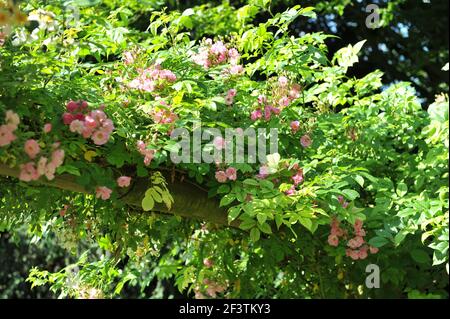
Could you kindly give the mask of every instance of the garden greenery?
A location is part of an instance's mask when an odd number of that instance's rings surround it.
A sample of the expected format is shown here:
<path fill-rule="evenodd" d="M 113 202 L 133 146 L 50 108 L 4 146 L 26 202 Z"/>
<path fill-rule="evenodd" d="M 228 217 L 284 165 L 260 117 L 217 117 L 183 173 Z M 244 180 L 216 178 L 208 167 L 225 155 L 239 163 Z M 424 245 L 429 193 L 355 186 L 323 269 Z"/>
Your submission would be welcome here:
<path fill-rule="evenodd" d="M 314 19 L 314 8 L 297 5 L 284 12 L 271 14 L 268 0 L 252 0 L 238 9 L 225 2 L 220 6 L 202 5 L 181 12 L 165 10 L 151 1 L 56 1 L 30 1 L 19 4 L 0 0 L 0 172 L 0 229 L 12 232 L 26 224 L 34 242 L 50 237 L 79 259 L 58 272 L 32 268 L 28 280 L 34 286 L 49 285 L 57 297 L 100 298 L 120 297 L 125 285 L 143 290 L 154 280 L 173 279 L 177 288 L 191 298 L 377 298 L 386 297 L 448 298 L 448 96 L 441 95 L 424 111 L 409 83 L 397 83 L 384 88 L 380 69 L 358 79 L 345 74 L 356 62 L 364 42 L 350 44 L 328 59 L 324 33 L 293 34 L 288 27 L 295 19 Z M 171 163 L 170 154 L 177 146 L 169 134 L 178 127 L 192 131 L 200 121 L 203 127 L 221 129 L 278 128 L 278 152 L 267 156 L 267 163 Z M 366 265 L 375 264 L 380 268 L 380 288 L 366 288 Z M 272 15 L 265 23 L 253 24 L 254 16 L 267 11 Z M 226 147 L 215 140 L 202 142 L 205 149 Z M 140 31 L 137 21 L 146 19 L 148 28 Z"/>

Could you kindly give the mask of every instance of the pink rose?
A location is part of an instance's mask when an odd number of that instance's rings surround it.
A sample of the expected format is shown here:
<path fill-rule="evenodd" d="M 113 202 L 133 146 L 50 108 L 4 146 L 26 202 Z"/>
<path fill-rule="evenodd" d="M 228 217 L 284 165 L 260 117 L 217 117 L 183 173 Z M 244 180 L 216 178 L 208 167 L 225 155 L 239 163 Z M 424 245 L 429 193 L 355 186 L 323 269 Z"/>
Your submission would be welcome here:
<path fill-rule="evenodd" d="M 264 117 L 266 121 L 269 121 L 271 117 L 271 109 L 273 109 L 269 106 L 266 106 L 264 109 Z"/>
<path fill-rule="evenodd" d="M 256 176 L 262 179 L 266 178 L 269 174 L 269 167 L 265 165 L 261 165 L 263 166 L 260 166 L 259 170 L 259 174 Z"/>
<path fill-rule="evenodd" d="M 141 151 L 141 153 L 145 151 L 146 147 L 146 145 L 143 141 L 139 140 L 136 145 L 137 145 L 137 147 L 139 151 L 140 153 Z"/>
<path fill-rule="evenodd" d="M 287 86 L 288 82 L 288 79 L 284 76 L 280 76 L 278 79 L 278 84 L 282 87 L 283 87 Z"/>
<path fill-rule="evenodd" d="M 82 137 L 86 139 L 91 137 L 93 132 L 93 129 L 92 129 L 88 127 L 84 127 L 81 133 Z"/>
<path fill-rule="evenodd" d="M 339 239 L 338 236 L 331 234 L 328 237 L 328 241 L 329 245 L 336 247 L 337 247 L 339 243 Z"/>
<path fill-rule="evenodd" d="M 369 250 L 371 254 L 376 254 L 379 250 L 377 247 L 369 246 Z"/>
<path fill-rule="evenodd" d="M 65 151 L 61 149 L 58 149 L 52 152 L 52 159 L 51 161 L 55 167 L 58 167 L 62 165 L 64 161 L 65 153 Z"/>
<path fill-rule="evenodd" d="M 69 113 L 64 113 L 62 117 L 63 123 L 66 125 L 70 125 L 75 118 L 73 114 Z"/>
<path fill-rule="evenodd" d="M 117 179 L 117 183 L 119 187 L 127 187 L 129 186 L 131 181 L 131 177 L 125 176 L 121 176 Z"/>
<path fill-rule="evenodd" d="M 363 237 L 359 236 L 357 236 L 347 242 L 349 247 L 354 249 L 359 247 L 363 245 L 364 241 Z"/>
<path fill-rule="evenodd" d="M 73 101 L 69 101 L 66 106 L 66 109 L 71 113 L 75 112 L 79 107 L 80 106 L 78 102 Z"/>
<path fill-rule="evenodd" d="M 109 134 L 105 131 L 102 129 L 96 131 L 92 134 L 91 138 L 95 145 L 102 145 L 107 143 L 109 138 Z"/>
<path fill-rule="evenodd" d="M 110 134 L 112 133 L 114 129 L 114 125 L 111 119 L 107 119 L 103 121 L 102 126 L 103 129 Z"/>
<path fill-rule="evenodd" d="M 300 124 L 300 122 L 298 121 L 292 121 L 290 125 L 292 131 L 295 133 L 299 130 Z"/>
<path fill-rule="evenodd" d="M 219 150 L 225 149 L 225 139 L 221 138 L 223 137 L 217 136 L 216 136 L 213 141 L 213 143 L 216 149 Z"/>
<path fill-rule="evenodd" d="M 257 100 L 259 104 L 261 104 L 262 105 L 267 103 L 267 97 L 263 95 L 259 95 Z"/>
<path fill-rule="evenodd" d="M 356 231 L 361 230 L 363 225 L 363 221 L 359 219 L 356 219 L 354 225 L 355 232 Z"/>
<path fill-rule="evenodd" d="M 232 98 L 236 96 L 237 92 L 237 90 L 235 89 L 229 89 L 227 93 L 227 96 L 232 97 Z"/>
<path fill-rule="evenodd" d="M 204 266 L 207 268 L 211 268 L 213 265 L 214 264 L 212 259 L 208 258 L 205 258 L 203 261 Z"/>
<path fill-rule="evenodd" d="M 39 174 L 33 162 L 31 162 L 24 164 L 20 165 L 20 172 L 19 179 L 26 182 L 37 180 L 39 178 Z"/>
<path fill-rule="evenodd" d="M 96 123 L 95 119 L 88 115 L 88 116 L 85 117 L 84 124 L 87 128 L 94 129 L 97 127 L 97 121 Z"/>
<path fill-rule="evenodd" d="M 93 118 L 97 123 L 97 124 L 101 124 L 103 121 L 107 119 L 107 117 L 105 113 L 101 110 L 94 110 L 90 112 L 89 116 Z"/>
<path fill-rule="evenodd" d="M 358 260 L 359 258 L 359 252 L 360 251 L 356 250 L 347 249 L 346 251 L 346 255 L 354 260 Z"/>
<path fill-rule="evenodd" d="M 85 129 L 84 122 L 81 121 L 77 119 L 74 119 L 70 124 L 69 128 L 71 132 L 75 133 L 82 134 L 83 130 Z"/>
<path fill-rule="evenodd" d="M 310 137 L 308 136 L 310 135 L 303 135 L 300 140 L 301 145 L 305 148 L 309 147 L 312 143 L 312 141 Z"/>
<path fill-rule="evenodd" d="M 32 139 L 30 139 L 25 142 L 24 149 L 25 153 L 33 160 L 40 151 L 40 149 L 39 145 L 36 140 Z"/>
<path fill-rule="evenodd" d="M 251 118 L 253 121 L 257 121 L 256 120 L 261 118 L 262 117 L 262 113 L 261 109 L 258 109 L 254 111 L 251 114 Z"/>
<path fill-rule="evenodd" d="M 216 171 L 215 176 L 216 180 L 220 183 L 225 183 L 227 180 L 227 176 L 225 172 L 220 170 L 221 171 Z"/>
<path fill-rule="evenodd" d="M 0 128 L 0 147 L 6 146 L 16 139 L 16 137 L 13 133 L 13 128 L 7 125 L 1 125 Z"/>
<path fill-rule="evenodd" d="M 295 194 L 296 191 L 294 186 L 290 186 L 292 187 L 284 193 L 288 196 L 296 195 Z"/>
<path fill-rule="evenodd" d="M 47 134 L 47 133 L 51 132 L 52 128 L 52 124 L 50 123 L 46 123 L 43 128 L 43 132 Z"/>
<path fill-rule="evenodd" d="M 48 159 L 45 157 L 41 157 L 38 162 L 37 169 L 39 175 L 41 176 L 45 174 L 45 170 L 47 163 Z"/>
<path fill-rule="evenodd" d="M 292 99 L 296 99 L 300 97 L 301 86 L 298 84 L 293 84 L 289 93 L 289 97 Z"/>
<path fill-rule="evenodd" d="M 228 179 L 234 181 L 237 179 L 237 171 L 234 167 L 231 167 L 227 168 L 225 172 Z"/>
<path fill-rule="evenodd" d="M 229 106 L 233 104 L 234 100 L 232 96 L 226 96 L 225 99 L 225 104 Z"/>
<path fill-rule="evenodd" d="M 363 260 L 363 259 L 367 258 L 368 254 L 366 249 L 360 249 L 358 253 L 358 255 L 359 259 Z"/>
<path fill-rule="evenodd" d="M 289 105 L 290 101 L 288 97 L 283 97 L 278 101 L 278 105 L 281 107 L 285 107 Z"/>
<path fill-rule="evenodd" d="M 298 184 L 302 183 L 304 179 L 303 174 L 302 172 L 296 172 L 298 173 L 293 176 L 292 175 L 292 180 L 293 180 L 295 185 L 297 186 Z"/>
<path fill-rule="evenodd" d="M 44 174 L 48 180 L 53 180 L 55 178 L 56 166 L 54 162 L 52 161 L 46 165 Z"/>
<path fill-rule="evenodd" d="M 20 119 L 17 113 L 16 113 L 11 110 L 7 110 L 5 114 L 5 122 L 11 127 L 13 131 L 16 130 L 20 122 Z"/>
<path fill-rule="evenodd" d="M 105 200 L 109 199 L 112 192 L 112 190 L 107 187 L 103 186 L 101 186 L 96 188 L 96 197 L 98 198 L 102 198 L 100 199 Z"/>

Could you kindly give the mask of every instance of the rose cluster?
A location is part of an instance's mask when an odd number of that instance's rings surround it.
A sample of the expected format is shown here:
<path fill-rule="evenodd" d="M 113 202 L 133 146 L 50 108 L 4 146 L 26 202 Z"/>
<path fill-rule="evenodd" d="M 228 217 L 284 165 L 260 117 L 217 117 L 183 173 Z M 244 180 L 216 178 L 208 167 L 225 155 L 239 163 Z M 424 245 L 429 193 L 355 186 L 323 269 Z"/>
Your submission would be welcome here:
<path fill-rule="evenodd" d="M 96 187 L 96 198 L 100 198 L 103 200 L 108 200 L 110 197 L 113 191 L 109 188 L 105 186 L 100 186 Z M 129 187 L 131 182 L 131 177 L 127 176 L 121 176 L 117 178 L 116 182 L 118 186 L 122 188 Z"/>
<path fill-rule="evenodd" d="M 299 167 L 299 165 L 298 164 L 294 164 L 291 170 L 295 173 L 291 178 L 294 183 L 285 193 L 286 195 L 291 196 L 296 194 L 296 187 L 304 181 L 303 169 Z"/>
<path fill-rule="evenodd" d="M 281 109 L 273 106 L 273 105 L 269 103 L 269 101 L 266 96 L 262 95 L 259 95 L 257 101 L 258 105 L 257 109 L 252 112 L 250 116 L 250 118 L 254 121 L 255 121 L 264 117 L 265 121 L 269 121 L 271 118 L 272 114 L 276 115 L 280 115 Z"/>
<path fill-rule="evenodd" d="M 224 183 L 228 180 L 235 181 L 237 178 L 237 171 L 234 167 L 230 167 L 225 170 L 226 171 L 220 170 L 216 171 L 215 176 L 216 180 L 220 183 Z"/>
<path fill-rule="evenodd" d="M 277 81 L 271 81 L 271 85 L 270 94 L 271 98 L 270 100 L 264 95 L 259 95 L 257 101 L 257 106 L 256 110 L 252 111 L 250 116 L 253 121 L 255 121 L 264 117 L 264 121 L 269 121 L 272 115 L 279 115 L 283 108 L 287 107 L 292 101 L 300 97 L 301 88 L 299 84 L 293 83 L 285 76 L 280 76 Z"/>
<path fill-rule="evenodd" d="M 195 299 L 205 299 L 206 297 L 215 298 L 217 297 L 217 293 L 222 293 L 228 288 L 224 285 L 222 285 L 207 278 L 203 279 L 203 284 L 207 286 L 206 287 L 205 292 L 207 296 L 206 296 L 201 292 L 200 287 L 197 286 L 194 290 L 195 294 Z"/>
<path fill-rule="evenodd" d="M 229 106 L 233 104 L 234 102 L 234 97 L 236 96 L 237 92 L 237 90 L 235 89 L 231 89 L 229 90 L 228 90 L 226 95 L 225 98 L 225 104 Z"/>
<path fill-rule="evenodd" d="M 160 64 L 156 64 L 148 68 L 139 70 L 138 71 L 138 76 L 130 82 L 128 86 L 133 89 L 137 89 L 142 91 L 151 92 L 162 89 L 169 83 L 175 82 L 177 78 L 175 74 L 171 71 L 167 69 L 162 69 Z"/>
<path fill-rule="evenodd" d="M 230 69 L 227 72 L 234 76 L 243 72 L 243 66 L 238 64 L 240 56 L 239 52 L 234 48 L 228 49 L 226 45 L 221 41 L 214 42 L 210 39 L 206 39 L 200 48 L 198 54 L 193 55 L 193 61 L 197 64 L 202 66 L 205 68 L 209 68 L 218 65 L 228 63 L 232 65 Z"/>
<path fill-rule="evenodd" d="M 3 147 L 8 145 L 12 142 L 17 138 L 14 133 L 17 129 L 20 122 L 20 119 L 18 115 L 14 112 L 10 110 L 8 110 L 5 114 L 5 124 L 1 125 L 0 126 L 0 147 Z"/>
<path fill-rule="evenodd" d="M 142 142 L 144 141 L 139 140 L 137 143 L 137 148 L 140 154 L 144 156 L 144 163 L 147 167 L 149 165 L 154 157 L 155 153 L 155 150 L 151 149 L 148 149 L 146 143 Z"/>
<path fill-rule="evenodd" d="M 55 177 L 56 169 L 63 164 L 65 153 L 63 149 L 59 149 L 59 143 L 54 143 L 52 146 L 52 151 L 50 157 L 41 156 L 37 162 L 31 161 L 25 164 L 20 165 L 20 172 L 19 179 L 26 182 L 34 181 L 45 175 L 48 180 L 53 180 Z M 38 154 L 42 152 L 38 142 L 34 139 L 30 139 L 25 142 L 24 146 L 24 150 L 28 157 L 32 160 L 36 159 Z"/>
<path fill-rule="evenodd" d="M 367 235 L 363 227 L 363 222 L 357 218 L 353 226 L 354 237 L 347 241 L 346 257 L 347 256 L 354 260 L 363 259 L 367 258 L 369 251 L 372 255 L 378 252 L 378 248 L 372 246 L 366 245 L 364 237 Z M 348 231 L 341 228 L 338 220 L 334 218 L 331 223 L 331 232 L 328 238 L 328 243 L 332 246 L 337 247 L 339 244 L 339 238 L 348 239 Z"/>
<path fill-rule="evenodd" d="M 152 117 L 155 123 L 160 124 L 170 124 L 175 122 L 178 118 L 177 114 L 176 114 L 170 110 L 166 109 L 156 108 L 151 114 Z"/>
<path fill-rule="evenodd" d="M 107 117 L 103 110 L 99 109 L 88 111 L 88 103 L 85 101 L 69 101 L 66 106 L 67 112 L 64 113 L 62 119 L 64 124 L 69 126 L 71 132 L 77 133 L 81 135 L 86 139 L 90 138 L 96 145 L 102 145 L 108 142 L 110 136 L 114 129 L 113 121 Z"/>

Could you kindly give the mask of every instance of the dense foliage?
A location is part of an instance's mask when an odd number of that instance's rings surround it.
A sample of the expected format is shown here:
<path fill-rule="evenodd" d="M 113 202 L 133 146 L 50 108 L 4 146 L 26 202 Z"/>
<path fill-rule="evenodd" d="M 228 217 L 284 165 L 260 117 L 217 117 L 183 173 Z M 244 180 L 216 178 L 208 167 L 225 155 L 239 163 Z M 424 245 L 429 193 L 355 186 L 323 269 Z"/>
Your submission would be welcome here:
<path fill-rule="evenodd" d="M 86 298 L 121 296 L 128 289 L 138 289 L 143 297 L 162 297 L 145 289 L 150 285 L 172 279 L 179 291 L 194 298 L 307 298 L 448 297 L 448 96 L 440 95 L 424 112 L 412 86 L 402 81 L 382 90 L 382 72 L 378 70 L 359 78 L 348 76 L 365 41 L 346 45 L 329 60 L 323 32 L 292 34 L 290 24 L 315 17 L 314 8 L 296 5 L 280 13 L 272 13 L 269 0 L 252 0 L 236 9 L 226 2 L 217 6 L 198 5 L 183 11 L 153 10 L 150 1 L 82 0 L 68 2 L 32 0 L 19 6 L 11 1 L 0 3 L 0 174 L 0 230 L 14 232 L 26 225 L 33 244 L 40 241 L 56 243 L 72 254 L 76 261 L 55 272 L 46 267 L 31 269 L 28 280 L 33 286 L 49 285 L 55 296 Z M 169 133 L 178 127 L 193 131 L 200 120 L 203 127 L 220 129 L 268 128 L 278 128 L 278 153 L 268 155 L 268 163 L 230 162 L 173 164 L 169 156 L 176 146 Z M 172 185 L 186 183 L 205 192 L 217 209 L 231 225 L 204 217 L 202 221 L 170 215 L 172 207 L 180 203 Z M 380 267 L 381 288 L 370 289 L 365 286 L 367 264 L 376 264 Z M 216 139 L 202 143 L 205 150 L 229 148 Z M 124 199 L 135 193 L 141 208 Z M 265 21 L 254 23 L 257 15 L 269 16 Z M 147 17 L 145 30 L 141 30 L 142 17 Z M 146 181 L 143 195 L 137 192 Z M 182 212 L 183 217 L 196 212 Z"/>

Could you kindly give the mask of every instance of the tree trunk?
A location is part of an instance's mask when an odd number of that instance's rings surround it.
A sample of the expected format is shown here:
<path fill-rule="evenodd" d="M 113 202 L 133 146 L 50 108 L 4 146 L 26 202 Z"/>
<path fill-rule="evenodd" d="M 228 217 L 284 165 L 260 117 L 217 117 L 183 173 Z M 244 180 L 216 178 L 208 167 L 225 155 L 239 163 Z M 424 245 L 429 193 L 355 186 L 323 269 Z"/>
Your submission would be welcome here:
<path fill-rule="evenodd" d="M 228 225 L 226 209 L 219 207 L 219 203 L 216 199 L 207 197 L 207 193 L 194 185 L 188 181 L 178 182 L 173 182 L 166 177 L 168 188 L 174 200 L 171 210 L 168 210 L 164 204 L 155 203 L 154 211 L 158 213 L 178 215 L 184 217 L 197 219 L 216 224 L 237 227 L 239 223 L 235 221 Z M 33 182 L 68 191 L 88 194 L 90 192 L 80 185 L 76 183 L 74 176 L 65 174 L 56 176 L 54 180 L 50 181 L 42 178 L 35 182 Z M 149 188 L 149 179 L 138 179 L 135 182 L 132 190 L 121 198 L 123 202 L 138 209 L 142 209 L 141 202 L 146 190 Z M 0 175 L 18 178 L 21 171 L 16 167 L 12 168 L 0 163 Z"/>

